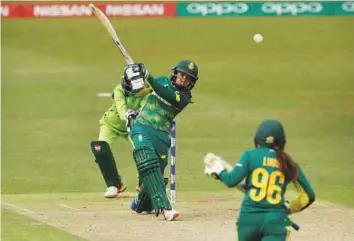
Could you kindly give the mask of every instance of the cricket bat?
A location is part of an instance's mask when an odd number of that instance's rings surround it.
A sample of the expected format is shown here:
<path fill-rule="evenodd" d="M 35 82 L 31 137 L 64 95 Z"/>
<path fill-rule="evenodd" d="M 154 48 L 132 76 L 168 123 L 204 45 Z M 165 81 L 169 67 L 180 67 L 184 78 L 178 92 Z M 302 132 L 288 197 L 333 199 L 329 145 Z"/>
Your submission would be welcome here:
<path fill-rule="evenodd" d="M 134 63 L 132 59 L 126 50 L 121 41 L 117 33 L 113 27 L 110 21 L 106 15 L 99 9 L 93 4 L 92 3 L 89 5 L 92 11 L 102 24 L 112 38 L 115 44 L 119 49 L 121 53 L 125 59 L 127 64 L 132 64 Z"/>

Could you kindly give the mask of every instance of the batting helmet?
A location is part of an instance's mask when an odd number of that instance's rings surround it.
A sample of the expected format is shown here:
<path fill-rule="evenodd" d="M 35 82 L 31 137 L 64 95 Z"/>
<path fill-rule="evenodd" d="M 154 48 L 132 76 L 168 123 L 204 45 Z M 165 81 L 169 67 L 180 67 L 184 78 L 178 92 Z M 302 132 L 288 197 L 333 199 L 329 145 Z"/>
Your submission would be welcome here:
<path fill-rule="evenodd" d="M 259 126 L 256 132 L 254 139 L 254 143 L 256 147 L 258 146 L 262 146 L 270 148 L 276 150 L 283 150 L 285 146 L 286 142 L 285 132 L 283 127 L 281 123 L 279 121 L 275 120 L 264 120 Z"/>
<path fill-rule="evenodd" d="M 198 66 L 193 61 L 187 60 L 181 60 L 173 69 L 172 67 L 172 71 L 171 80 L 172 82 L 176 87 L 175 83 L 177 71 L 184 73 L 189 76 L 190 76 L 191 80 L 189 84 L 185 88 L 189 90 L 191 90 L 194 86 L 195 85 L 197 80 L 198 80 Z"/>

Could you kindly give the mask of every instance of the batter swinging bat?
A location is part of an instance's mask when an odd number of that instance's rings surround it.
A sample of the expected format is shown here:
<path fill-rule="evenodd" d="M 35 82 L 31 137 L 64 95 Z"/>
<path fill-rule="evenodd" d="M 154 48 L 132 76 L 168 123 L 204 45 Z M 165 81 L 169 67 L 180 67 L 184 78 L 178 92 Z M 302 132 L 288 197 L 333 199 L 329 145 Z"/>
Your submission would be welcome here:
<path fill-rule="evenodd" d="M 116 32 L 111 23 L 105 14 L 93 4 L 91 4 L 89 5 L 92 11 L 100 21 L 108 32 L 112 38 L 117 47 L 119 48 L 121 53 L 125 59 L 127 64 L 132 64 L 134 63 L 132 59 L 124 47 Z"/>

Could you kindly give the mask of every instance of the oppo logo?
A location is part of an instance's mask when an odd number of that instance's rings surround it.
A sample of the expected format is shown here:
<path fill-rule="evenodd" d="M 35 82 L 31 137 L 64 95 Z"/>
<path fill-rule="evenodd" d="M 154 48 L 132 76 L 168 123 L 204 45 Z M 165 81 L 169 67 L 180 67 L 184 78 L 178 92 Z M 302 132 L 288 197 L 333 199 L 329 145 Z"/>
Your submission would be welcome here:
<path fill-rule="evenodd" d="M 295 3 L 264 3 L 261 8 L 263 12 L 268 13 L 275 13 L 278 15 L 288 14 L 295 15 L 308 12 L 311 13 L 316 13 L 321 12 L 323 8 L 321 4 L 316 2 L 299 2 Z"/>
<path fill-rule="evenodd" d="M 226 14 L 234 13 L 241 14 L 247 12 L 249 8 L 247 4 L 243 3 L 192 3 L 187 5 L 187 10 L 189 13 L 200 14 L 203 16 L 214 14 L 218 15 L 219 16 Z"/>
<path fill-rule="evenodd" d="M 343 11 L 348 12 L 354 12 L 354 1 L 350 1 L 352 2 L 344 2 L 342 5 L 342 7 Z"/>

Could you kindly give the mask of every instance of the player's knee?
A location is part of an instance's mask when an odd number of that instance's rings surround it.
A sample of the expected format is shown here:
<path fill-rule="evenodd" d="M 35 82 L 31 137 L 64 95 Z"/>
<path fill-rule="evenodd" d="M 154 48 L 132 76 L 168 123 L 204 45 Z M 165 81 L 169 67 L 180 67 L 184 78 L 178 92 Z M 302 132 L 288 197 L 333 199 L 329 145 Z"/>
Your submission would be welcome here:
<path fill-rule="evenodd" d="M 158 156 L 151 149 L 146 147 L 141 147 L 143 148 L 138 148 L 133 151 L 133 156 L 135 160 L 138 172 L 140 176 L 144 176 L 149 170 L 154 170 L 152 169 L 160 168 L 160 163 L 159 165 Z"/>

